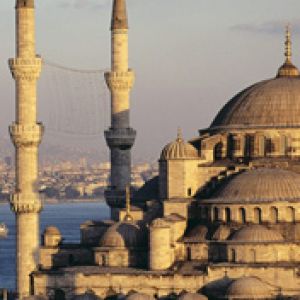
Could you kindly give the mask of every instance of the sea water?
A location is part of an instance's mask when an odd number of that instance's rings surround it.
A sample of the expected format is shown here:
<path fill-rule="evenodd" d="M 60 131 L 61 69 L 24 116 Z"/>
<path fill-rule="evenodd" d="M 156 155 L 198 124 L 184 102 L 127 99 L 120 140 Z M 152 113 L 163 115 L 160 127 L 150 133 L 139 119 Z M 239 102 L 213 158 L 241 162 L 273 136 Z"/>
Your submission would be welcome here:
<path fill-rule="evenodd" d="M 40 216 L 40 224 L 41 234 L 48 225 L 57 226 L 63 235 L 64 241 L 74 243 L 78 242 L 80 239 L 80 231 L 79 227 L 85 220 L 101 220 L 109 218 L 109 208 L 104 202 L 90 203 L 80 203 L 57 204 L 45 205 Z M 14 290 L 16 277 L 15 270 L 15 218 L 8 205 L 0 205 L 0 223 L 4 222 L 8 226 L 9 232 L 7 238 L 3 239 L 0 238 L 0 288 L 4 288 Z"/>

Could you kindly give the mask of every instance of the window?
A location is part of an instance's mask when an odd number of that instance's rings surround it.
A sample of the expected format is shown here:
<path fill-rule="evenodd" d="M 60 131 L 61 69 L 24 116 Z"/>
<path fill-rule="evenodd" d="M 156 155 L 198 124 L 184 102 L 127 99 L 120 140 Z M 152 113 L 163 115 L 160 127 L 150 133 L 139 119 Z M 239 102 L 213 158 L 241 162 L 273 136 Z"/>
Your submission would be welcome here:
<path fill-rule="evenodd" d="M 230 208 L 226 207 L 225 210 L 225 219 L 226 223 L 230 223 L 231 221 L 231 213 Z"/>
<path fill-rule="evenodd" d="M 233 249 L 231 249 L 230 252 L 230 262 L 236 262 L 236 251 Z"/>
<path fill-rule="evenodd" d="M 246 213 L 245 208 L 240 208 L 239 211 L 239 218 L 241 222 L 241 223 L 245 224 L 246 222 Z"/>
<path fill-rule="evenodd" d="M 219 211 L 217 207 L 214 207 L 214 217 L 213 215 L 214 221 L 218 221 L 219 219 Z"/>
<path fill-rule="evenodd" d="M 223 157 L 223 144 L 224 143 L 220 142 L 216 144 L 214 148 L 214 159 L 217 160 L 221 160 Z"/>
<path fill-rule="evenodd" d="M 295 220 L 295 209 L 292 207 L 288 207 L 287 210 L 287 221 L 289 222 L 293 222 L 294 224 Z"/>
<path fill-rule="evenodd" d="M 254 223 L 259 224 L 263 223 L 262 222 L 262 213 L 261 209 L 256 207 L 255 209 L 254 207 Z"/>
<path fill-rule="evenodd" d="M 275 207 L 271 207 L 270 210 L 270 219 L 271 223 L 277 223 L 279 222 L 278 209 Z"/>

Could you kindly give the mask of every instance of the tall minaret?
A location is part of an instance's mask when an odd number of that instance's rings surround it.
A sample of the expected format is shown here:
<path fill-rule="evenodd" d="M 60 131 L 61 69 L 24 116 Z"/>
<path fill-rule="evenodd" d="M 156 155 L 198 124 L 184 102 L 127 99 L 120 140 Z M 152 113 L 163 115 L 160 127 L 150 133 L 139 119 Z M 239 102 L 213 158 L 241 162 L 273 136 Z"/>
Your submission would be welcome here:
<path fill-rule="evenodd" d="M 125 0 L 114 0 L 113 5 L 111 28 L 111 45 L 112 49 L 111 60 L 111 72 L 107 72 L 105 76 L 107 84 L 111 92 L 111 127 L 105 133 L 107 143 L 110 149 L 111 163 L 111 188 L 106 191 L 106 200 L 111 209 L 111 218 L 117 221 L 119 208 L 125 207 L 126 190 L 126 186 L 130 185 L 131 179 L 131 148 L 134 143 L 136 132 L 130 127 L 129 120 L 129 113 L 130 107 L 129 94 L 134 82 L 134 72 L 128 68 L 128 25 Z"/>
<path fill-rule="evenodd" d="M 9 128 L 12 141 L 15 146 L 16 183 L 15 192 L 11 198 L 11 208 L 16 216 L 16 239 L 17 289 L 19 296 L 19 300 L 31 294 L 30 275 L 36 268 L 38 263 L 39 241 L 39 213 L 41 209 L 41 203 L 38 192 L 38 147 L 41 141 L 43 130 L 43 126 L 37 122 L 36 85 L 41 69 L 41 59 L 35 55 L 35 29 L 34 6 L 34 0 L 16 0 L 16 59 L 9 59 L 9 65 L 16 84 L 16 120 Z"/>

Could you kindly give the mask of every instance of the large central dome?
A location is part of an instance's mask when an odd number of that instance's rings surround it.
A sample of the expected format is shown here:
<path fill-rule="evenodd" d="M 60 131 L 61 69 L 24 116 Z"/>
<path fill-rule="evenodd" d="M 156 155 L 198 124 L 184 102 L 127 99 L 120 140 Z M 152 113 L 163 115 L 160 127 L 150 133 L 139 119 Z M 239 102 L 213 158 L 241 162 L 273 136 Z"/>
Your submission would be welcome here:
<path fill-rule="evenodd" d="M 216 117 L 211 125 L 211 128 L 222 127 L 236 128 L 263 127 L 300 127 L 300 77 L 296 76 L 292 77 L 278 77 L 277 78 L 260 82 L 244 90 L 238 94 L 223 107 Z"/>
<path fill-rule="evenodd" d="M 210 129 L 229 129 L 233 128 L 240 129 L 248 128 L 289 127 L 300 127 L 300 81 L 299 70 L 292 64 L 291 57 L 291 43 L 289 30 L 287 28 L 287 33 L 285 45 L 286 49 L 285 53 L 286 59 L 284 63 L 279 69 L 276 77 L 273 79 L 262 81 L 251 86 L 239 93 L 226 104 L 217 115 L 211 125 Z"/>

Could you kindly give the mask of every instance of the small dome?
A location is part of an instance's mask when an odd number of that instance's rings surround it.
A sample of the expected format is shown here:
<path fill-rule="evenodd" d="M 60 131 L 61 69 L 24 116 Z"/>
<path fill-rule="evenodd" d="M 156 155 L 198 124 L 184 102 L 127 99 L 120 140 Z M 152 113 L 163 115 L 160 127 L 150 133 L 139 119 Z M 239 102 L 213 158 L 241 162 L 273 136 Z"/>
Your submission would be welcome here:
<path fill-rule="evenodd" d="M 77 295 L 76 295 L 71 299 L 73 300 L 100 300 L 101 298 L 95 295 L 93 291 L 88 291 L 83 294 Z"/>
<path fill-rule="evenodd" d="M 60 236 L 61 234 L 58 228 L 54 226 L 48 226 L 44 231 L 44 235 L 58 235 Z"/>
<path fill-rule="evenodd" d="M 135 223 L 131 222 L 120 222 L 115 224 L 108 228 L 108 229 L 105 233 L 100 241 L 100 247 L 118 247 L 122 248 L 141 247 L 147 245 L 147 233 L 145 229 Z"/>
<path fill-rule="evenodd" d="M 178 297 L 178 300 L 207 300 L 209 299 L 205 296 L 197 293 L 191 293 L 187 292 L 185 293 L 184 293 Z"/>
<path fill-rule="evenodd" d="M 273 294 L 273 289 L 267 284 L 261 281 L 259 278 L 255 277 L 243 277 L 234 281 L 229 287 L 227 291 L 227 295 L 228 299 L 261 299 L 272 298 Z"/>
<path fill-rule="evenodd" d="M 231 230 L 229 226 L 224 225 L 220 225 L 214 233 L 212 239 L 213 240 L 227 240 L 231 233 Z"/>
<path fill-rule="evenodd" d="M 202 293 L 206 295 L 209 298 L 215 298 L 219 299 L 219 297 L 223 297 L 225 294 L 229 286 L 233 281 L 233 279 L 229 278 L 227 275 L 222 278 L 212 281 L 205 285 L 202 289 Z"/>
<path fill-rule="evenodd" d="M 300 175 L 291 171 L 280 169 L 272 169 L 263 168 L 259 169 L 253 169 L 236 175 L 227 183 L 219 188 L 212 196 L 212 198 L 226 199 L 231 201 L 250 200 L 270 200 L 275 201 L 296 199 L 300 199 Z"/>
<path fill-rule="evenodd" d="M 132 293 L 128 295 L 127 295 L 125 299 L 128 300 L 154 300 L 156 299 L 152 296 L 146 294 L 140 293 L 134 292 L 136 293 Z"/>
<path fill-rule="evenodd" d="M 269 229 L 262 225 L 250 225 L 245 227 L 244 227 L 234 233 L 231 239 L 232 241 L 236 241 L 257 242 L 262 242 L 269 241 L 267 242 L 283 241 L 284 239 L 282 235 L 278 232 L 274 230 Z"/>
<path fill-rule="evenodd" d="M 60 232 L 58 228 L 54 226 L 48 226 L 44 231 L 42 236 L 43 244 L 44 246 L 49 247 L 58 247 L 60 244 L 62 240 L 62 237 Z"/>
<path fill-rule="evenodd" d="M 189 143 L 185 142 L 182 137 L 180 131 L 176 140 L 172 142 L 165 146 L 161 153 L 161 155 L 160 159 L 162 160 L 183 159 L 197 159 L 198 157 L 198 152 L 196 148 Z"/>
<path fill-rule="evenodd" d="M 188 232 L 187 237 L 191 237 L 196 238 L 203 241 L 206 240 L 208 231 L 207 227 L 203 225 L 197 225 L 197 226 L 193 228 Z"/>

